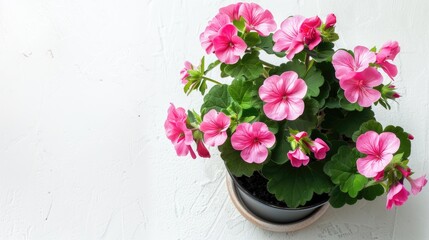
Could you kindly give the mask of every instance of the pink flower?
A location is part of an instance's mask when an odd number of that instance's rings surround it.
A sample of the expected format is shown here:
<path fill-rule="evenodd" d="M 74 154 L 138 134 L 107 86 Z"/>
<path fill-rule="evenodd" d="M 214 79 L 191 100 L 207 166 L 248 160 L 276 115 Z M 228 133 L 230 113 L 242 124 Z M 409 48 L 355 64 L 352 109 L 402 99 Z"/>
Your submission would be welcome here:
<path fill-rule="evenodd" d="M 269 131 L 267 125 L 261 122 L 254 122 L 253 124 L 247 123 L 242 123 L 238 125 L 234 133 L 231 138 L 231 142 L 233 149 L 241 151 L 240 155 L 245 162 L 252 163 L 261 163 L 265 161 L 268 155 L 268 151 L 267 148 L 271 148 L 275 142 L 275 137 L 273 133 Z"/>
<path fill-rule="evenodd" d="M 409 195 L 409 193 L 401 183 L 397 183 L 391 187 L 387 195 L 387 200 L 386 207 L 388 210 L 392 209 L 393 205 L 400 206 L 404 204 L 407 200 Z"/>
<path fill-rule="evenodd" d="M 313 142 L 312 146 L 311 144 L 310 146 L 310 150 L 313 152 L 316 159 L 321 160 L 325 158 L 326 157 L 326 153 L 330 150 L 329 146 L 321 139 L 320 138 L 316 138 Z"/>
<path fill-rule="evenodd" d="M 383 80 L 382 76 L 376 69 L 372 68 L 368 68 L 361 72 L 356 73 L 353 77 L 346 79 L 340 80 L 340 86 L 344 91 L 344 95 L 347 100 L 352 103 L 357 102 L 360 106 L 365 107 L 369 107 L 381 97 L 381 93 L 372 88 L 381 84 Z"/>
<path fill-rule="evenodd" d="M 188 70 L 192 70 L 193 69 L 193 65 L 189 62 L 187 61 L 186 60 L 184 64 L 185 66 L 180 72 L 182 83 L 182 84 L 186 84 L 188 81 L 187 79 L 189 76 Z"/>
<path fill-rule="evenodd" d="M 167 137 L 173 144 L 175 148 L 176 152 L 178 156 L 186 156 L 189 152 L 193 159 L 197 158 L 195 154 L 190 145 L 193 143 L 193 138 L 192 131 L 186 127 L 186 120 L 187 116 L 183 108 L 176 108 L 172 103 L 168 111 L 167 120 L 165 121 L 164 126 L 166 133 Z"/>
<path fill-rule="evenodd" d="M 202 141 L 200 140 L 198 141 L 197 142 L 197 152 L 200 157 L 205 158 L 210 158 L 211 156 L 209 152 Z"/>
<path fill-rule="evenodd" d="M 328 29 L 332 27 L 336 24 L 336 16 L 332 13 L 330 13 L 327 17 L 325 23 L 325 29 Z"/>
<path fill-rule="evenodd" d="M 392 159 L 394 154 L 398 150 L 400 145 L 400 141 L 394 133 L 388 132 L 384 132 L 379 135 L 379 134 L 373 131 L 368 131 L 357 138 L 356 144 L 357 150 L 362 153 L 367 154 L 367 156 L 363 158 L 359 158 L 357 161 L 357 168 L 359 173 L 369 178 L 374 177 L 388 165 Z"/>
<path fill-rule="evenodd" d="M 243 39 L 237 36 L 237 30 L 235 26 L 231 24 L 227 24 L 219 30 L 219 35 L 213 39 L 213 44 L 215 51 L 216 55 L 221 62 L 228 64 L 234 64 L 239 60 L 241 55 L 246 51 L 247 46 Z"/>
<path fill-rule="evenodd" d="M 334 54 L 332 59 L 332 63 L 335 69 L 335 75 L 337 79 L 342 80 L 352 78 L 355 74 L 363 71 L 368 68 L 370 63 L 375 63 L 376 59 L 375 53 L 370 52 L 368 48 L 361 46 L 356 46 L 354 49 L 354 57 L 348 52 L 343 50 L 339 50 Z"/>
<path fill-rule="evenodd" d="M 308 46 L 309 50 L 313 50 L 321 41 L 322 40 L 318 29 L 321 25 L 322 22 L 318 16 L 313 17 L 305 19 L 300 28 L 300 34 L 302 35 L 303 41 L 307 46 Z"/>
<path fill-rule="evenodd" d="M 298 148 L 293 151 L 289 151 L 287 154 L 288 159 L 289 159 L 292 166 L 295 167 L 299 167 L 303 165 L 306 166 L 309 162 L 310 160 L 308 156 Z"/>
<path fill-rule="evenodd" d="M 417 195 L 427 183 L 426 175 L 425 175 L 413 180 L 411 177 L 407 177 L 407 179 L 410 183 L 412 188 L 411 190 L 413 194 L 413 195 Z"/>
<path fill-rule="evenodd" d="M 203 121 L 200 125 L 200 129 L 204 134 L 204 142 L 210 146 L 219 146 L 223 144 L 227 138 L 227 130 L 230 125 L 230 118 L 225 115 L 223 112 L 218 113 L 213 109 L 204 115 Z"/>
<path fill-rule="evenodd" d="M 398 53 L 399 53 L 400 49 L 398 42 L 394 41 L 387 41 L 382 47 L 379 52 L 376 56 L 376 62 L 386 73 L 391 79 L 397 75 L 398 71 L 396 66 L 390 62 L 388 62 L 388 60 L 392 60 L 393 61 Z"/>
<path fill-rule="evenodd" d="M 239 8 L 239 16 L 242 16 L 246 22 L 246 26 L 247 30 L 254 30 L 260 35 L 264 36 L 268 36 L 272 32 L 276 30 L 277 26 L 271 13 L 271 12 L 262 8 L 257 4 L 253 3 L 243 3 Z"/>
<path fill-rule="evenodd" d="M 279 30 L 276 31 L 273 36 L 273 40 L 275 43 L 272 50 L 279 52 L 286 51 L 288 59 L 292 59 L 296 53 L 300 52 L 304 49 L 304 45 L 302 42 L 302 36 L 299 35 L 301 25 L 304 21 L 306 19 L 302 16 L 297 15 L 297 16 L 290 17 L 283 21 Z"/>
<path fill-rule="evenodd" d="M 224 26 L 230 23 L 231 23 L 229 16 L 225 14 L 221 13 L 219 13 L 210 21 L 204 32 L 200 34 L 200 41 L 202 46 L 205 50 L 207 54 L 213 53 L 214 52 L 213 39 L 218 36 L 219 30 Z"/>
<path fill-rule="evenodd" d="M 310 50 L 314 49 L 321 41 L 320 32 L 318 29 L 321 25 L 321 21 L 319 17 L 315 16 L 315 17 L 305 19 L 303 16 L 297 16 L 291 17 L 282 22 L 280 29 L 274 33 L 273 37 L 274 43 L 273 50 L 278 52 L 285 51 L 287 52 L 287 59 L 293 59 L 294 55 L 302 51 L 306 44 Z"/>
<path fill-rule="evenodd" d="M 229 17 L 231 21 L 238 20 L 240 19 L 239 11 L 240 7 L 243 3 L 241 2 L 235 4 L 231 4 L 225 7 L 220 8 L 219 11 L 220 13 L 225 14 Z"/>
<path fill-rule="evenodd" d="M 271 76 L 265 80 L 263 84 L 259 89 L 259 96 L 265 103 L 263 109 L 268 118 L 279 121 L 284 119 L 291 120 L 297 119 L 304 111 L 304 105 L 303 98 L 307 91 L 307 86 L 304 80 L 298 78 L 298 75 L 292 71 L 287 71 L 280 75 L 281 76 L 275 75 Z"/>

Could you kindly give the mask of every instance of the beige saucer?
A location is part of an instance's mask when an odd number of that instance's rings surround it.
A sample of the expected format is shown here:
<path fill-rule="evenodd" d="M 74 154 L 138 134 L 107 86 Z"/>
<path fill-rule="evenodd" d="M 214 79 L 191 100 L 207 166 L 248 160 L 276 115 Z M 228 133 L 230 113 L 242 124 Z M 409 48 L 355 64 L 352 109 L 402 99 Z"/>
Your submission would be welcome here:
<path fill-rule="evenodd" d="M 248 220 L 257 226 L 265 230 L 276 232 L 291 232 L 299 230 L 304 228 L 312 224 L 318 219 L 326 212 L 329 207 L 329 203 L 324 205 L 318 209 L 308 218 L 301 221 L 285 224 L 279 224 L 271 223 L 256 216 L 246 208 L 237 194 L 231 178 L 228 173 L 226 176 L 226 181 L 229 195 L 233 203 L 237 209 L 241 214 L 243 216 Z"/>

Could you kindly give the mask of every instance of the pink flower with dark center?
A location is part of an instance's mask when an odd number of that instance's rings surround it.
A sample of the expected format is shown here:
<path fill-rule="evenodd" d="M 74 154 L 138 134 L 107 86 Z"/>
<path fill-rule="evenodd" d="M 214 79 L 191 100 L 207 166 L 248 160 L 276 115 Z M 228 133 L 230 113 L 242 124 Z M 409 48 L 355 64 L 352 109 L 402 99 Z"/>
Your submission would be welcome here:
<path fill-rule="evenodd" d="M 297 73 L 291 71 L 287 71 L 280 75 L 281 76 L 275 75 L 271 76 L 265 80 L 263 84 L 259 89 L 259 95 L 265 104 L 263 108 L 264 112 L 267 116 L 269 118 L 273 120 L 280 121 L 285 119 L 290 120 L 295 120 L 304 112 L 304 101 L 302 100 L 306 94 L 307 90 L 307 86 L 303 79 L 299 79 Z"/>
<path fill-rule="evenodd" d="M 288 152 L 287 155 L 288 159 L 289 159 L 292 166 L 295 167 L 301 167 L 302 165 L 305 166 L 309 163 L 310 160 L 308 156 L 302 151 L 298 148 L 296 149 Z"/>
<path fill-rule="evenodd" d="M 332 63 L 335 69 L 335 74 L 336 78 L 340 80 L 344 80 L 352 78 L 356 73 L 362 72 L 368 68 L 370 63 L 374 63 L 376 61 L 376 57 L 374 52 L 369 51 L 369 49 L 365 47 L 361 46 L 356 46 L 354 49 L 354 57 L 348 52 L 343 50 L 339 50 L 333 55 L 332 59 Z"/>
<path fill-rule="evenodd" d="M 389 41 L 384 44 L 380 50 L 376 55 L 376 62 L 386 73 L 391 79 L 397 75 L 398 71 L 396 66 L 390 62 L 387 60 L 389 60 L 393 61 L 398 53 L 400 52 L 400 48 L 397 41 Z"/>
<path fill-rule="evenodd" d="M 257 4 L 253 3 L 242 3 L 239 9 L 239 16 L 242 16 L 246 22 L 246 27 L 248 31 L 255 30 L 260 36 L 268 36 L 272 32 L 276 30 L 277 26 L 274 20 L 273 16 L 269 10 L 265 10 Z"/>
<path fill-rule="evenodd" d="M 233 64 L 237 62 L 244 53 L 247 47 L 247 46 L 243 39 L 237 36 L 237 29 L 233 24 L 228 24 L 223 27 L 219 30 L 219 35 L 213 39 L 213 44 L 215 51 L 216 55 L 221 62 L 228 64 Z"/>
<path fill-rule="evenodd" d="M 239 2 L 235 4 L 231 4 L 225 7 L 220 8 L 219 11 L 220 13 L 228 15 L 230 18 L 231 22 L 235 20 L 239 20 L 240 18 L 239 11 L 240 7 L 243 3 L 241 2 Z"/>
<path fill-rule="evenodd" d="M 198 141 L 197 142 L 197 152 L 200 157 L 205 158 L 210 158 L 211 156 L 208 150 L 205 146 L 203 142 L 200 140 Z"/>
<path fill-rule="evenodd" d="M 336 24 L 336 16 L 332 13 L 328 14 L 328 15 L 325 22 L 325 29 L 328 29 L 332 27 Z"/>
<path fill-rule="evenodd" d="M 398 150 L 400 145 L 400 141 L 394 133 L 388 132 L 384 132 L 380 134 L 373 131 L 369 131 L 359 136 L 356 142 L 356 147 L 358 151 L 364 154 L 368 154 L 365 158 L 360 158 L 356 161 L 358 172 L 364 176 L 370 178 L 375 177 L 379 172 L 383 171 L 393 158 L 393 154 Z"/>
<path fill-rule="evenodd" d="M 350 78 L 340 80 L 340 86 L 344 91 L 344 95 L 347 100 L 352 103 L 357 103 L 363 107 L 368 107 L 380 99 L 381 93 L 373 88 L 381 84 L 383 80 L 382 76 L 376 69 L 372 68 L 368 68 L 363 71 L 355 74 Z"/>
<path fill-rule="evenodd" d="M 200 41 L 202 46 L 205 50 L 207 54 L 213 53 L 214 52 L 213 39 L 219 35 L 219 32 L 222 27 L 226 25 L 231 23 L 231 21 L 228 15 L 221 13 L 219 13 L 210 21 L 204 32 L 200 34 Z"/>
<path fill-rule="evenodd" d="M 193 65 L 189 62 L 187 61 L 186 60 L 184 64 L 185 66 L 180 72 L 182 83 L 182 84 L 186 84 L 188 81 L 187 79 L 189 76 L 188 70 L 192 70 L 193 69 Z"/>
<path fill-rule="evenodd" d="M 249 163 L 260 163 L 264 162 L 267 158 L 268 154 L 268 149 L 266 148 L 271 148 L 275 142 L 275 138 L 274 133 L 270 132 L 266 124 L 261 122 L 254 122 L 253 124 L 247 123 L 242 123 L 237 126 L 236 130 L 232 136 L 231 141 L 232 147 L 236 150 L 241 151 L 240 155 L 243 160 Z"/>
<path fill-rule="evenodd" d="M 302 35 L 302 39 L 304 43 L 308 46 L 309 50 L 313 50 L 321 41 L 320 31 L 318 29 L 321 25 L 322 22 L 318 16 L 313 17 L 305 19 L 303 23 L 301 24 L 300 29 L 300 34 Z"/>
<path fill-rule="evenodd" d="M 164 124 L 166 132 L 167 138 L 171 141 L 175 148 L 176 152 L 178 156 L 186 156 L 190 153 L 193 159 L 197 158 L 191 146 L 193 142 L 193 138 L 192 131 L 186 127 L 186 120 L 187 116 L 185 110 L 182 108 L 176 108 L 172 103 L 168 111 L 167 119 Z"/>
<path fill-rule="evenodd" d="M 426 175 L 425 175 L 413 180 L 411 177 L 407 177 L 407 179 L 410 183 L 412 188 L 411 190 L 413 194 L 413 195 L 417 195 L 427 183 Z"/>
<path fill-rule="evenodd" d="M 310 146 L 310 150 L 314 153 L 314 157 L 318 160 L 321 160 L 325 158 L 326 157 L 326 153 L 330 150 L 329 146 L 321 139 L 320 138 L 316 138 Z"/>
<path fill-rule="evenodd" d="M 393 205 L 398 206 L 400 206 L 404 204 L 407 200 L 410 193 L 409 193 L 401 183 L 396 183 L 390 188 L 388 193 L 387 196 L 387 200 L 386 207 L 388 210 L 392 209 Z"/>
<path fill-rule="evenodd" d="M 230 118 L 225 115 L 223 112 L 218 113 L 213 109 L 204 115 L 203 121 L 200 125 L 200 129 L 204 134 L 204 142 L 210 146 L 219 146 L 223 144 L 227 138 L 227 130 L 230 125 Z"/>
<path fill-rule="evenodd" d="M 283 21 L 279 30 L 276 31 L 273 36 L 273 40 L 275 43 L 272 50 L 279 52 L 286 51 L 288 59 L 293 59 L 294 55 L 300 52 L 304 49 L 304 45 L 302 42 L 302 36 L 300 36 L 300 28 L 305 19 L 305 17 L 297 15 L 297 16 L 290 17 Z"/>

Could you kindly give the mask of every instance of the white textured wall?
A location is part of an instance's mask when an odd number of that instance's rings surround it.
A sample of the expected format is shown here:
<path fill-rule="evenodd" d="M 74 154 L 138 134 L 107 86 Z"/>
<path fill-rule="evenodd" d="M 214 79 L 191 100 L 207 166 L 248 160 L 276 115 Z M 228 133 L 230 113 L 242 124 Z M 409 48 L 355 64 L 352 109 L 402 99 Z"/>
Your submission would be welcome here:
<path fill-rule="evenodd" d="M 397 210 L 389 211 L 384 210 L 385 197 L 373 202 L 361 202 L 354 206 L 330 210 L 317 224 L 303 231 L 291 234 L 276 234 L 260 230 L 242 218 L 232 205 L 226 193 L 224 168 L 218 154 L 207 160 L 176 157 L 173 148 L 164 136 L 163 123 L 169 102 L 188 108 L 197 107 L 201 100 L 197 93 L 187 99 L 182 92 L 178 73 L 184 60 L 196 62 L 204 52 L 199 46 L 198 36 L 218 8 L 233 1 L 164 0 L 126 0 L 122 1 L 98 0 L 53 1 L 45 0 L 0 0 L 0 239 L 270 239 L 428 239 L 429 188 L 417 197 L 411 197 L 406 205 Z M 387 0 L 333 1 L 267 1 L 255 1 L 272 11 L 278 23 L 289 15 L 298 14 L 309 16 L 336 13 L 338 20 L 337 29 L 342 38 L 336 46 L 351 48 L 358 44 L 379 46 L 386 40 L 399 40 L 402 51 L 397 60 L 399 72 L 396 82 L 403 96 L 390 112 L 377 108 L 377 116 L 385 124 L 399 124 L 415 135 L 411 165 L 419 174 L 428 173 L 429 77 L 429 28 L 426 21 L 429 10 L 428 1 Z"/>

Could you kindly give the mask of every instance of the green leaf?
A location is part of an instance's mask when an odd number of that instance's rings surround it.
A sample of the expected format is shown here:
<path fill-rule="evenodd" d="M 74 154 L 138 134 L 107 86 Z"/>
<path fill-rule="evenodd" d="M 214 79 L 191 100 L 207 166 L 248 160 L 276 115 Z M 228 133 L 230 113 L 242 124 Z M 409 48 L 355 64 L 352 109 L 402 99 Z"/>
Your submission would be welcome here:
<path fill-rule="evenodd" d="M 356 203 L 358 199 L 350 197 L 349 194 L 342 192 L 338 186 L 333 189 L 334 190 L 330 193 L 330 197 L 329 201 L 331 206 L 335 208 L 339 208 L 344 206 L 345 204 L 352 205 Z"/>
<path fill-rule="evenodd" d="M 377 132 L 379 135 L 383 130 L 383 128 L 381 124 L 375 120 L 371 120 L 364 123 L 360 126 L 359 130 L 353 133 L 352 138 L 354 142 L 356 142 L 358 137 L 362 134 L 366 132 L 371 130 Z"/>
<path fill-rule="evenodd" d="M 371 201 L 375 199 L 377 197 L 383 195 L 385 191 L 383 186 L 379 184 L 375 184 L 377 185 L 374 185 L 364 188 L 360 193 L 364 199 Z"/>
<path fill-rule="evenodd" d="M 220 64 L 220 62 L 221 61 L 217 60 L 216 61 L 208 65 L 207 69 L 205 70 L 204 74 L 206 74 Z"/>
<path fill-rule="evenodd" d="M 249 48 L 250 47 L 257 45 L 261 43 L 261 40 L 258 33 L 256 32 L 250 32 L 245 36 L 244 40 Z"/>
<path fill-rule="evenodd" d="M 323 85 L 324 79 L 320 71 L 315 67 L 310 68 L 307 72 L 306 66 L 302 63 L 296 61 L 292 61 L 285 64 L 281 64 L 279 67 L 275 68 L 270 71 L 270 75 L 274 74 L 279 75 L 286 71 L 293 71 L 297 73 L 299 77 L 303 79 L 306 83 L 307 87 L 307 92 L 306 96 L 310 97 L 314 97 L 318 96 L 320 92 L 319 88 Z"/>
<path fill-rule="evenodd" d="M 228 85 L 224 84 L 220 85 L 217 85 L 213 86 L 204 98 L 204 102 L 201 107 L 201 112 L 203 116 L 206 112 L 207 112 L 212 109 L 214 109 L 219 112 L 225 109 L 229 106 L 231 102 L 231 98 L 228 93 L 227 88 Z"/>
<path fill-rule="evenodd" d="M 239 30 L 237 31 L 244 32 L 246 28 L 245 23 L 245 21 L 243 17 L 240 17 L 240 19 L 236 20 L 233 21 L 233 25 Z"/>
<path fill-rule="evenodd" d="M 313 99 L 316 99 L 318 101 L 320 108 L 323 108 L 325 106 L 326 100 L 329 96 L 330 91 L 331 89 L 330 85 L 326 80 L 323 85 L 320 88 L 320 92 L 318 96 Z"/>
<path fill-rule="evenodd" d="M 245 56 L 236 63 L 231 65 L 225 65 L 224 70 L 223 68 L 224 73 L 232 77 L 237 78 L 243 76 L 250 80 L 254 79 L 258 77 L 262 74 L 263 70 L 263 66 L 258 57 L 259 53 L 257 52 L 252 52 L 252 53 L 244 55 Z"/>
<path fill-rule="evenodd" d="M 255 85 L 250 81 L 245 81 L 242 79 L 235 79 L 235 81 L 234 79 L 229 87 L 228 85 L 228 91 L 233 100 L 239 104 L 242 108 L 247 109 L 253 107 L 258 101 L 262 103 L 259 99 L 258 95 L 258 91 Z"/>
<path fill-rule="evenodd" d="M 276 163 L 279 164 L 283 164 L 287 162 L 288 161 L 287 154 L 290 150 L 292 150 L 290 143 L 287 141 L 287 137 L 289 137 L 289 132 L 286 124 L 284 123 L 280 125 L 278 131 L 276 135 L 276 143 L 275 147 L 272 151 L 271 160 Z"/>
<path fill-rule="evenodd" d="M 293 167 L 289 164 L 278 165 L 274 163 L 266 164 L 262 170 L 263 176 L 265 176 L 268 180 L 267 188 L 270 193 L 274 194 L 277 199 L 286 203 L 288 207 L 295 208 L 306 203 L 308 201 L 312 199 L 314 193 L 318 194 L 327 193 L 331 190 L 332 184 L 328 176 L 323 173 L 323 169 L 324 161 L 317 161 L 307 164 L 309 165 L 297 168 Z"/>
<path fill-rule="evenodd" d="M 361 111 L 342 111 L 338 109 L 325 109 L 325 119 L 322 124 L 322 127 L 326 129 L 330 129 L 334 131 L 344 135 L 350 138 L 352 137 L 353 133 L 359 129 L 362 123 L 374 119 L 374 112 L 370 108 L 366 108 Z"/>
<path fill-rule="evenodd" d="M 307 53 L 317 62 L 331 61 L 333 55 L 335 51 L 333 50 L 334 44 L 330 42 L 321 42 L 317 47 L 317 48 L 312 51 L 308 51 Z"/>
<path fill-rule="evenodd" d="M 309 132 L 317 126 L 318 119 L 317 118 L 317 114 L 319 110 L 319 106 L 317 101 L 313 99 L 309 98 L 311 99 L 305 99 L 304 104 L 305 102 L 305 106 L 303 114 L 300 117 L 293 121 L 288 121 L 287 123 L 288 127 L 296 130 Z"/>
<path fill-rule="evenodd" d="M 404 131 L 404 129 L 400 127 L 397 127 L 390 125 L 384 129 L 384 132 L 391 132 L 393 133 L 399 138 L 400 142 L 400 146 L 397 152 L 398 153 L 403 153 L 403 158 L 406 159 L 410 156 L 411 150 L 411 142 L 408 138 L 408 133 Z"/>
<path fill-rule="evenodd" d="M 261 41 L 257 46 L 258 47 L 265 51 L 268 54 L 274 54 L 279 57 L 284 57 L 286 56 L 285 52 L 276 52 L 273 50 L 274 42 L 272 39 L 273 34 L 269 34 L 271 35 L 264 37 L 262 36 L 260 37 Z"/>
<path fill-rule="evenodd" d="M 343 146 L 339 149 L 337 154 L 333 156 L 329 162 L 325 164 L 324 170 L 327 175 L 331 177 L 332 182 L 337 185 L 339 185 L 341 191 L 346 192 L 351 196 L 349 197 L 355 198 L 358 194 L 365 186 L 368 181 L 368 179 L 362 175 L 357 172 L 356 161 L 360 156 L 356 149 L 347 146 Z"/>
<path fill-rule="evenodd" d="M 239 104 L 235 102 L 232 102 L 230 106 L 227 109 L 227 115 L 234 116 L 235 116 L 236 119 L 240 119 L 242 116 L 243 110 Z"/>
<path fill-rule="evenodd" d="M 240 152 L 233 149 L 230 141 L 230 137 L 228 137 L 228 138 L 224 144 L 218 147 L 220 152 L 221 152 L 221 157 L 224 161 L 228 169 L 234 176 L 239 177 L 243 176 L 243 175 L 248 177 L 252 176 L 254 172 L 262 169 L 263 165 L 261 164 L 252 163 L 252 164 L 246 162 L 241 158 L 240 153 Z"/>

